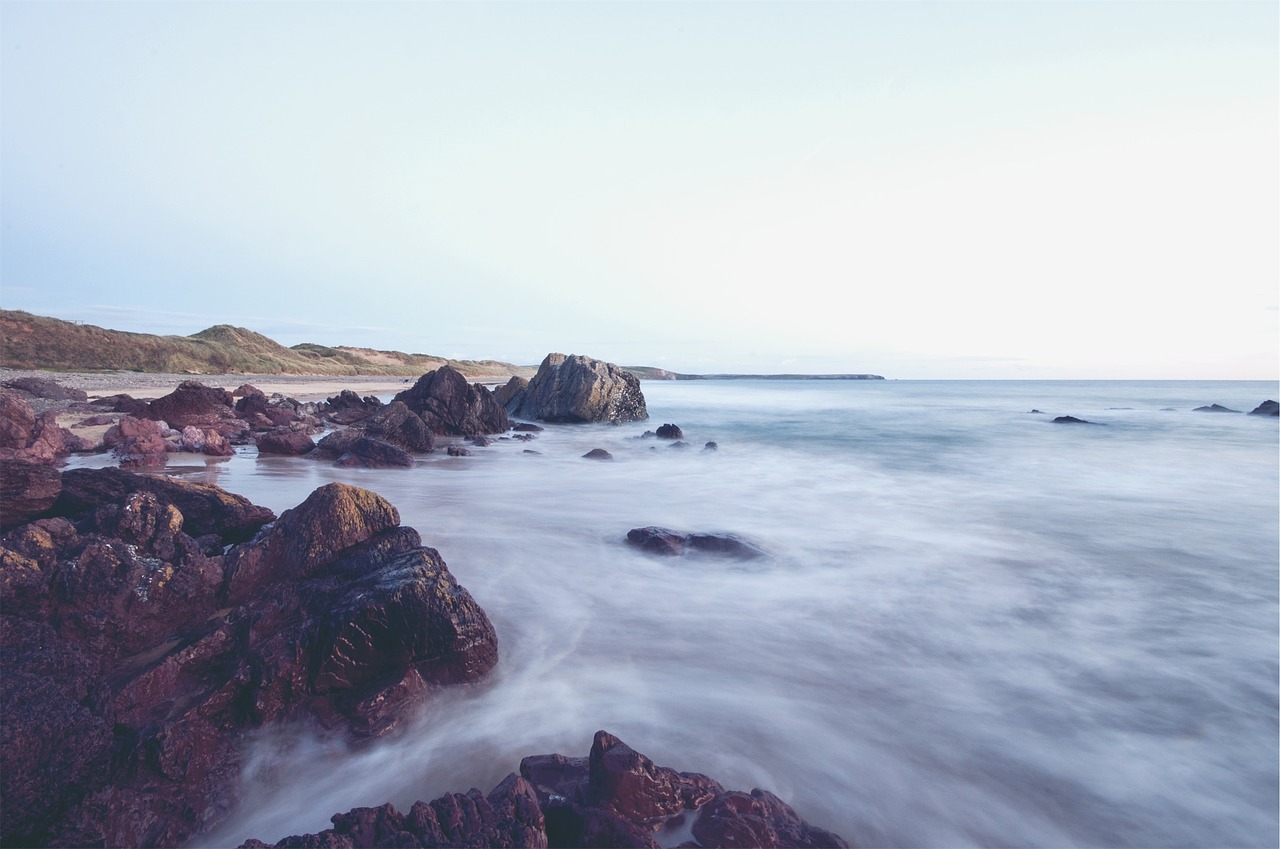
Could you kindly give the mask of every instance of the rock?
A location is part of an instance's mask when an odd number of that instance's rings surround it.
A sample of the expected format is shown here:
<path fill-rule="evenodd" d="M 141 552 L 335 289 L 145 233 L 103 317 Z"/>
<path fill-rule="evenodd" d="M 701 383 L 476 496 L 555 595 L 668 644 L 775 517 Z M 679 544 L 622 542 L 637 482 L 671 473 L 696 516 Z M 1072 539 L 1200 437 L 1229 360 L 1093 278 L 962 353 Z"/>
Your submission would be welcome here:
<path fill-rule="evenodd" d="M 666 447 L 674 449 L 685 449 L 690 447 L 689 443 L 683 440 L 678 440 L 671 443 Z"/>
<path fill-rule="evenodd" d="M 269 398 L 262 392 L 247 384 L 236 390 L 234 394 L 241 397 L 235 404 L 234 409 L 236 416 L 248 422 L 254 430 L 268 430 L 297 423 L 314 426 L 319 424 L 319 420 L 306 413 L 307 406 L 295 400 L 278 394 Z"/>
<path fill-rule="evenodd" d="M 118 394 L 97 399 L 93 402 L 95 406 L 107 408 L 111 412 L 122 413 L 139 418 L 148 418 L 150 411 L 150 401 L 146 399 L 137 399 L 127 394 Z"/>
<path fill-rule="evenodd" d="M 1266 400 L 1249 413 L 1251 415 L 1276 416 L 1280 416 L 1280 404 L 1273 400 Z"/>
<path fill-rule="evenodd" d="M 51 515 L 62 517 L 78 522 L 92 515 L 102 506 L 117 501 L 134 492 L 153 492 L 161 501 L 173 504 L 184 515 L 184 531 L 196 538 L 214 533 L 223 545 L 248 540 L 264 525 L 276 519 L 272 510 L 253 504 L 241 496 L 229 493 L 215 486 L 162 477 L 138 474 L 121 469 L 71 469 L 62 474 L 62 490 L 50 511 Z"/>
<path fill-rule="evenodd" d="M 718 444 L 714 441 L 708 441 L 704 446 L 703 451 L 714 451 L 718 450 Z"/>
<path fill-rule="evenodd" d="M 354 426 L 333 431 L 325 436 L 317 443 L 315 451 L 316 456 L 336 459 L 349 450 L 360 438 L 365 438 L 365 433 Z"/>
<path fill-rule="evenodd" d="M 77 401 L 87 401 L 88 395 L 82 390 L 63 386 L 54 380 L 36 377 L 19 377 L 4 381 L 3 386 L 24 392 L 36 398 L 56 400 Z"/>
<path fill-rule="evenodd" d="M 104 445 L 114 450 L 122 467 L 143 467 L 162 466 L 166 464 L 168 448 L 160 422 L 149 419 L 141 419 L 130 416 L 126 416 L 104 434 Z"/>
<path fill-rule="evenodd" d="M 362 398 L 352 390 L 344 390 L 338 395 L 330 398 L 320 406 L 320 414 L 323 418 L 336 424 L 350 425 L 363 420 L 383 407 L 383 402 L 375 396 L 367 396 Z"/>
<path fill-rule="evenodd" d="M 535 424 L 522 422 L 515 424 L 511 429 L 516 432 L 535 433 L 544 431 L 544 428 Z"/>
<path fill-rule="evenodd" d="M 630 530 L 627 536 L 628 543 L 649 553 L 666 556 L 675 556 L 683 554 L 689 549 L 741 559 L 752 559 L 767 555 L 763 549 L 733 534 L 721 533 L 683 533 L 662 527 L 649 526 Z"/>
<path fill-rule="evenodd" d="M 507 409 L 511 408 L 511 403 L 525 391 L 529 384 L 529 379 L 517 376 L 513 376 L 506 384 L 494 390 L 494 398 L 497 403 Z"/>
<path fill-rule="evenodd" d="M 430 453 L 435 447 L 434 435 L 431 427 L 402 401 L 394 400 L 391 404 L 366 417 L 359 426 L 367 436 L 386 442 L 412 452 Z"/>
<path fill-rule="evenodd" d="M 1078 424 L 1092 424 L 1094 423 L 1069 415 L 1063 415 L 1065 416 L 1060 416 L 1053 419 L 1053 423 Z"/>
<path fill-rule="evenodd" d="M 414 463 L 413 457 L 404 449 L 374 438 L 359 436 L 337 459 L 334 464 L 340 467 L 377 468 L 412 467 Z"/>
<path fill-rule="evenodd" d="M 224 389 L 209 387 L 197 381 L 185 381 L 173 392 L 149 403 L 149 418 L 166 422 L 174 428 L 182 428 L 190 425 L 207 429 L 214 429 L 226 436 L 238 435 L 248 429 L 236 415 L 231 394 Z"/>
<path fill-rule="evenodd" d="M 600 422 L 619 423 L 648 419 L 648 414 L 639 379 L 613 364 L 583 356 L 552 353 L 545 358 L 536 374 L 524 391 L 508 404 L 507 410 L 511 415 L 556 423 L 579 423 Z"/>
<path fill-rule="evenodd" d="M 450 443 L 447 449 L 448 456 L 455 457 L 462 457 L 471 456 L 470 450 L 463 446 L 455 443 Z"/>
<path fill-rule="evenodd" d="M 597 460 L 613 460 L 613 455 L 605 449 L 599 448 L 595 448 L 583 455 L 583 458 Z"/>
<path fill-rule="evenodd" d="M 305 430 L 285 426 L 260 434 L 256 438 L 259 454 L 273 454 L 293 456 L 300 456 L 308 453 L 315 449 L 316 445 L 313 439 Z"/>
<path fill-rule="evenodd" d="M 1215 403 L 1210 405 L 1197 407 L 1193 409 L 1193 411 L 1200 412 L 1221 412 L 1238 413 L 1240 411 L 1224 407 Z"/>
<path fill-rule="evenodd" d="M 414 386 L 396 395 L 394 400 L 402 402 L 422 419 L 436 435 L 469 436 L 502 433 L 509 429 L 510 423 L 505 409 L 497 403 L 490 391 L 480 384 L 469 385 L 462 374 L 449 365 L 420 376 Z"/>
<path fill-rule="evenodd" d="M 337 483 L 321 488 L 254 539 L 227 552 L 189 536 L 192 524 L 163 492 L 172 492 L 198 508 L 204 503 L 187 488 L 167 482 L 155 491 L 130 491 L 78 515 L 78 527 L 65 518 L 45 518 L 16 527 L 0 537 L 0 587 L 5 608 L 0 620 L 0 658 L 6 682 L 0 736 L 5 814 L 0 826 L 2 845 L 178 846 L 216 822 L 233 801 L 247 733 L 273 722 L 317 722 L 361 738 L 392 730 L 437 685 L 480 680 L 497 662 L 497 641 L 487 616 L 412 529 L 400 527 L 396 509 L 374 493 Z M 537 817 L 517 827 L 515 821 L 538 810 L 534 793 L 512 781 L 487 799 L 491 824 L 527 838 L 538 830 Z M 115 469 L 76 470 L 79 490 L 100 495 L 145 478 Z"/>
<path fill-rule="evenodd" d="M 35 415 L 28 403 L 14 392 L 0 392 L 0 449 L 22 450 L 31 444 L 35 427 Z"/>
<path fill-rule="evenodd" d="M 666 439 L 678 440 L 683 438 L 683 432 L 676 424 L 665 423 L 657 428 L 655 436 L 659 438 Z"/>
<path fill-rule="evenodd" d="M 47 465 L 33 463 L 10 459 L 0 459 L 0 528 L 8 528 L 27 521 L 31 518 L 47 510 L 54 504 L 61 489 L 61 473 Z"/>
<path fill-rule="evenodd" d="M 478 437 L 473 437 L 468 440 L 469 443 L 478 447 L 487 447 L 493 444 L 494 440 L 489 437 L 485 436 L 476 436 Z"/>
<path fill-rule="evenodd" d="M 789 806 L 766 790 L 726 791 L 717 781 L 699 773 L 680 772 L 658 765 L 606 731 L 597 731 L 588 758 L 572 758 L 557 754 L 529 756 L 521 762 L 519 775 L 511 774 L 486 796 L 474 789 L 465 794 L 447 794 L 429 803 L 416 802 L 404 816 L 389 804 L 374 808 L 358 808 L 332 817 L 334 828 L 315 835 L 293 835 L 274 845 L 280 847 L 482 846 L 505 847 L 657 847 L 655 832 L 674 818 L 695 817 L 691 830 L 699 845 L 733 847 L 848 847 L 847 843 L 835 834 L 807 823 Z M 265 845 L 253 839 L 241 845 L 247 849 L 265 849 Z"/>

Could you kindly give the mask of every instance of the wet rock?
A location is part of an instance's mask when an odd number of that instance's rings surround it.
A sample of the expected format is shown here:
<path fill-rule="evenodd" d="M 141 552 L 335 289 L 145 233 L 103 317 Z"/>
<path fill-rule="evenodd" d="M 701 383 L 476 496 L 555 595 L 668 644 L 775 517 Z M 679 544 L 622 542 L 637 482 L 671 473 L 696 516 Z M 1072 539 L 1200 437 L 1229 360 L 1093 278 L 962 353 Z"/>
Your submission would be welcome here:
<path fill-rule="evenodd" d="M 63 845 L 177 846 L 208 826 L 233 802 L 245 734 L 269 722 L 307 720 L 368 737 L 394 728 L 433 686 L 478 680 L 496 663 L 497 641 L 486 615 L 412 529 L 399 527 L 396 509 L 373 493 L 338 483 L 321 488 L 254 539 L 224 554 L 187 534 L 191 526 L 174 502 L 155 492 L 132 492 L 98 505 L 74 524 L 62 517 L 21 524 L 0 537 L 0 584 L 5 608 L 0 623 L 0 655 L 6 686 L 0 737 L 5 815 L 0 824 L 0 844 L 20 846 Z M 118 490 L 122 478 L 143 479 L 116 469 L 80 470 L 80 490 L 100 494 Z M 494 824 L 515 808 L 519 792 L 491 794 Z M 185 486 L 165 489 L 200 507 Z M 531 790 L 525 789 L 526 811 L 538 807 Z"/>
<path fill-rule="evenodd" d="M 104 434 L 104 445 L 112 449 L 123 467 L 147 467 L 162 466 L 166 464 L 169 447 L 166 443 L 164 430 L 159 422 L 149 419 L 141 419 L 130 416 L 126 416 Z"/>
<path fill-rule="evenodd" d="M 1200 412 L 1220 412 L 1237 413 L 1242 411 L 1235 410 L 1215 403 L 1210 405 L 1197 407 L 1193 409 L 1193 411 Z"/>
<path fill-rule="evenodd" d="M 683 440 L 678 440 L 673 442 L 668 445 L 668 448 L 677 449 L 685 449 L 690 447 L 689 443 Z"/>
<path fill-rule="evenodd" d="M 236 416 L 248 422 L 254 430 L 268 430 L 275 429 L 288 425 L 303 425 L 314 427 L 319 425 L 319 419 L 307 412 L 310 406 L 279 394 L 270 397 L 256 388 L 247 384 L 238 388 L 234 394 L 239 397 L 234 406 Z"/>
<path fill-rule="evenodd" d="M 1280 404 L 1274 400 L 1268 400 L 1263 402 L 1249 413 L 1251 415 L 1274 416 L 1280 416 Z"/>
<path fill-rule="evenodd" d="M 223 389 L 207 386 L 197 381 L 183 381 L 175 391 L 152 401 L 149 406 L 149 418 L 166 422 L 172 427 L 180 429 L 189 425 L 218 431 L 228 437 L 242 435 L 248 428 L 236 415 L 232 394 Z"/>
<path fill-rule="evenodd" d="M 455 457 L 464 457 L 471 456 L 470 450 L 463 446 L 452 442 L 447 449 L 448 456 Z"/>
<path fill-rule="evenodd" d="M 449 365 L 421 376 L 413 387 L 396 395 L 394 400 L 402 402 L 422 419 L 436 435 L 469 436 L 502 433 L 509 429 L 510 423 L 506 410 L 495 400 L 493 394 L 481 384 L 469 385 L 462 374 Z"/>
<path fill-rule="evenodd" d="M 525 390 L 507 404 L 510 415 L 556 423 L 580 423 L 599 422 L 620 423 L 648 419 L 648 414 L 639 379 L 613 364 L 583 356 L 554 353 L 547 356 Z"/>
<path fill-rule="evenodd" d="M 684 533 L 665 528 L 649 526 L 630 530 L 627 536 L 628 543 L 649 553 L 665 556 L 677 556 L 692 550 L 742 559 L 753 559 L 767 554 L 763 549 L 733 534 L 721 533 Z"/>
<path fill-rule="evenodd" d="M 103 407 L 111 412 L 127 414 L 139 418 L 148 418 L 150 411 L 150 399 L 139 399 L 127 394 L 118 394 L 99 398 L 93 402 L 94 406 Z"/>
<path fill-rule="evenodd" d="M 430 453 L 435 447 L 434 433 L 426 421 L 414 412 L 402 401 L 395 399 L 392 403 L 367 417 L 359 426 L 367 436 L 386 442 L 412 452 Z"/>
<path fill-rule="evenodd" d="M 468 441 L 471 444 L 478 447 L 487 447 L 493 444 L 493 439 L 486 436 L 471 437 Z"/>
<path fill-rule="evenodd" d="M 407 468 L 413 466 L 414 459 L 408 452 L 401 448 L 374 438 L 358 436 L 335 461 L 335 466 L 358 468 Z"/>
<path fill-rule="evenodd" d="M 383 407 L 383 402 L 375 396 L 366 396 L 362 398 L 353 390 L 344 390 L 338 395 L 330 398 L 319 407 L 321 417 L 336 424 L 350 425 L 363 420 Z"/>
<path fill-rule="evenodd" d="M 285 426 L 265 433 L 259 434 L 256 438 L 259 454 L 272 454 L 294 456 L 300 456 L 311 452 L 316 446 L 314 441 L 306 430 Z"/>
<path fill-rule="evenodd" d="M 683 432 L 676 424 L 665 423 L 658 427 L 655 434 L 657 438 L 678 440 L 683 438 Z"/>
<path fill-rule="evenodd" d="M 506 384 L 494 390 L 495 401 L 508 410 L 512 402 L 522 394 L 529 385 L 529 379 L 517 376 L 513 376 Z"/>
<path fill-rule="evenodd" d="M 522 422 L 515 424 L 511 429 L 516 432 L 532 433 L 536 433 L 544 431 L 543 427 L 535 424 Z"/>
<path fill-rule="evenodd" d="M 718 444 L 714 441 L 708 441 L 704 446 L 703 451 L 714 451 L 718 450 Z"/>
<path fill-rule="evenodd" d="M 346 452 L 359 440 L 365 437 L 364 432 L 354 427 L 350 427 L 333 431 L 320 439 L 315 448 L 315 456 L 331 459 L 336 459 Z"/>
<path fill-rule="evenodd" d="M 1054 417 L 1053 423 L 1074 424 L 1094 424 L 1091 422 L 1068 415 Z"/>
<path fill-rule="evenodd" d="M 31 443 L 35 426 L 35 415 L 29 404 L 16 393 L 8 392 L 0 392 L 0 449 L 20 450 L 28 447 Z"/>
<path fill-rule="evenodd" d="M 588 757 L 575 758 L 557 754 L 529 756 L 520 763 L 520 775 L 511 774 L 486 796 L 474 789 L 465 794 L 447 794 L 429 803 L 417 802 L 402 816 L 392 805 L 357 809 L 332 817 L 334 828 L 315 835 L 295 835 L 278 842 L 277 847 L 373 847 L 377 846 L 658 847 L 654 833 L 674 817 L 695 817 L 691 830 L 702 846 L 749 847 L 848 847 L 847 843 L 835 834 L 807 823 L 790 807 L 766 790 L 728 791 L 708 776 L 660 767 L 606 731 L 598 731 Z M 251 839 L 243 847 L 265 849 L 264 843 Z"/>
<path fill-rule="evenodd" d="M 599 448 L 595 448 L 583 455 L 583 459 L 604 460 L 613 460 L 613 455 L 605 449 Z"/>
<path fill-rule="evenodd" d="M 61 473 L 48 465 L 31 463 L 19 460 L 5 459 L 0 461 L 0 528 L 8 528 L 24 522 L 48 509 L 54 504 L 61 489 Z"/>

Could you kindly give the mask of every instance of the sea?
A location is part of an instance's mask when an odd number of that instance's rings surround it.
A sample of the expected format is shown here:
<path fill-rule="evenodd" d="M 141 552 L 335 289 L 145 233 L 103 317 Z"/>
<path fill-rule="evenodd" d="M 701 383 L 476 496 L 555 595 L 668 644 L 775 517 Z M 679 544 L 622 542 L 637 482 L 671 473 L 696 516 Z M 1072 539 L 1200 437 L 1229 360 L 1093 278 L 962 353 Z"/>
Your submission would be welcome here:
<path fill-rule="evenodd" d="M 271 729 L 249 742 L 238 808 L 192 846 L 223 846 L 324 830 L 334 812 L 392 802 L 397 808 L 474 787 L 486 792 L 533 753 L 586 756 L 596 730 L 606 729 L 662 766 L 711 775 L 729 789 L 769 789 L 809 821 L 864 847 L 1274 847 L 1279 845 L 1280 451 L 1276 418 L 1243 414 L 1280 393 L 1275 381 L 644 381 L 650 421 L 621 425 L 550 425 L 531 442 L 500 440 L 465 457 L 423 456 L 412 469 L 357 470 L 305 458 L 258 457 L 251 447 L 229 459 L 176 459 L 167 473 L 211 483 L 282 513 L 331 480 L 367 487 L 386 497 L 486 610 L 500 638 L 500 662 L 486 683 L 440 690 L 396 734 L 360 747 L 306 728 Z M 708 554 L 658 558 L 626 544 L 629 529 L 649 526 L 737 535 L 768 552 L 751 561 Z M 643 434 L 668 421 L 684 430 L 683 448 Z M 583 459 L 595 447 L 612 453 L 610 462 Z M 1240 413 L 1194 411 L 1215 402 Z M 1067 414 L 1090 424 L 1054 423 Z M 659 834 L 666 846 L 688 836 Z"/>

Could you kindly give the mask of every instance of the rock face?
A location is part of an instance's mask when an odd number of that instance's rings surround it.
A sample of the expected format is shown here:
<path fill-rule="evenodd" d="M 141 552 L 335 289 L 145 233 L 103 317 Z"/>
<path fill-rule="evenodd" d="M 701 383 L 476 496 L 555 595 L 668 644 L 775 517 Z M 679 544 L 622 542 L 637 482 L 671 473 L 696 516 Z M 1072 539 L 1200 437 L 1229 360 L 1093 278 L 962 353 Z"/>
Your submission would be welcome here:
<path fill-rule="evenodd" d="M 749 847 L 848 847 L 848 843 L 833 833 L 811 825 L 773 794 L 756 788 L 750 792 L 728 791 L 708 776 L 660 767 L 608 732 L 598 731 L 587 758 L 573 758 L 558 754 L 529 756 L 486 797 L 474 789 L 465 794 L 448 794 L 429 803 L 415 802 L 408 814 L 399 814 L 391 804 L 333 815 L 334 828 L 317 834 L 287 837 L 275 847 L 426 847 L 449 846 L 490 847 L 658 847 L 658 831 L 693 816 L 692 833 L 700 846 Z M 241 849 L 265 849 L 265 844 L 251 839 Z"/>
<path fill-rule="evenodd" d="M 148 416 L 152 419 L 166 422 L 172 427 L 180 429 L 189 426 L 214 429 L 228 438 L 242 436 L 247 429 L 244 421 L 237 417 L 232 394 L 224 389 L 209 387 L 197 381 L 184 381 L 174 392 L 150 402 Z"/>
<path fill-rule="evenodd" d="M 57 413 L 51 410 L 36 416 L 27 401 L 14 392 L 0 391 L 0 459 L 13 459 L 36 463 L 52 464 L 83 442 L 57 424 Z"/>
<path fill-rule="evenodd" d="M 435 441 L 432 427 L 400 400 L 394 400 L 390 404 L 367 417 L 359 426 L 367 436 L 386 442 L 412 452 L 429 453 L 435 448 Z"/>
<path fill-rule="evenodd" d="M 0 460 L 0 528 L 8 528 L 27 521 L 52 506 L 61 490 L 61 474 L 55 469 L 47 465 L 31 463 L 18 460 Z"/>
<path fill-rule="evenodd" d="M 1280 404 L 1274 400 L 1268 400 L 1263 402 L 1249 413 L 1251 415 L 1276 416 L 1280 416 Z"/>
<path fill-rule="evenodd" d="M 732 534 L 718 533 L 683 533 L 660 527 L 649 526 L 630 530 L 627 536 L 628 543 L 649 553 L 665 556 L 679 556 L 690 550 L 699 551 L 742 559 L 752 559 L 765 556 L 766 552 L 757 546 Z"/>
<path fill-rule="evenodd" d="M 373 395 L 362 398 L 352 390 L 344 390 L 338 395 L 330 398 L 321 406 L 320 411 L 322 417 L 336 424 L 349 425 L 361 421 L 379 410 L 383 405 L 382 401 Z"/>
<path fill-rule="evenodd" d="M 535 376 L 525 389 L 508 402 L 507 410 L 512 416 L 556 423 L 581 423 L 606 422 L 615 424 L 648 419 L 647 407 L 637 377 L 613 364 L 583 356 L 552 353 L 545 358 Z"/>
<path fill-rule="evenodd" d="M 490 391 L 480 384 L 469 385 L 462 374 L 450 366 L 445 366 L 420 377 L 414 386 L 396 395 L 393 400 L 403 402 L 406 407 L 421 418 L 432 432 L 439 435 L 468 436 L 502 433 L 510 428 L 507 412 L 497 402 Z"/>
<path fill-rule="evenodd" d="M 214 822 L 234 795 L 242 735 L 268 722 L 310 720 L 360 736 L 382 734 L 433 685 L 478 680 L 496 663 L 496 638 L 486 615 L 412 529 L 400 527 L 396 509 L 373 493 L 338 483 L 326 485 L 251 540 L 222 553 L 222 540 L 245 535 L 244 515 L 255 512 L 258 526 L 272 515 L 261 508 L 246 509 L 216 488 L 169 482 L 146 489 L 139 475 L 110 469 L 68 472 L 52 516 L 21 525 L 0 536 L 0 661 L 5 671 L 0 776 L 5 804 L 0 843 L 18 846 L 73 845 L 177 846 Z M 193 523 L 181 507 L 192 506 Z"/>

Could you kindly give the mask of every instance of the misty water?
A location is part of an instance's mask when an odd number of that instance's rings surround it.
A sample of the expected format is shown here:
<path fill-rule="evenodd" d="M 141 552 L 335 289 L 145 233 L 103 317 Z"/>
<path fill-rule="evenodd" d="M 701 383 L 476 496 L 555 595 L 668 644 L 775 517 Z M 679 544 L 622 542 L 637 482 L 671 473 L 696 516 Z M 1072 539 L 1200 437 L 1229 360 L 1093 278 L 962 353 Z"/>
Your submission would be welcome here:
<path fill-rule="evenodd" d="M 192 845 L 227 845 L 325 829 L 333 812 L 391 802 L 403 811 L 414 801 L 475 787 L 487 792 L 529 754 L 586 755 L 596 729 L 607 729 L 663 766 L 709 774 L 730 789 L 771 789 L 807 819 L 862 846 L 1275 846 L 1278 842 L 1277 641 L 1280 490 L 1276 418 L 1191 411 L 1211 402 L 1246 411 L 1280 392 L 1269 382 L 727 382 L 644 382 L 651 420 L 627 426 L 549 426 L 534 442 L 501 441 L 459 459 L 436 452 L 408 470 L 345 470 L 304 458 L 257 458 L 252 450 L 222 461 L 170 465 L 169 473 L 217 484 L 281 513 L 335 479 L 372 489 L 389 499 L 491 616 L 500 641 L 500 663 L 487 683 L 434 694 L 417 719 L 389 738 L 359 749 L 299 728 L 262 735 L 248 751 L 242 804 L 222 827 Z M 628 529 L 645 525 L 739 534 L 770 552 L 763 560 L 647 556 L 624 543 Z M 680 425 L 690 446 L 681 450 L 640 434 L 666 421 Z M 581 459 L 596 446 L 612 452 L 612 463 Z M 1100 424 L 1053 424 L 1064 413 Z"/>

